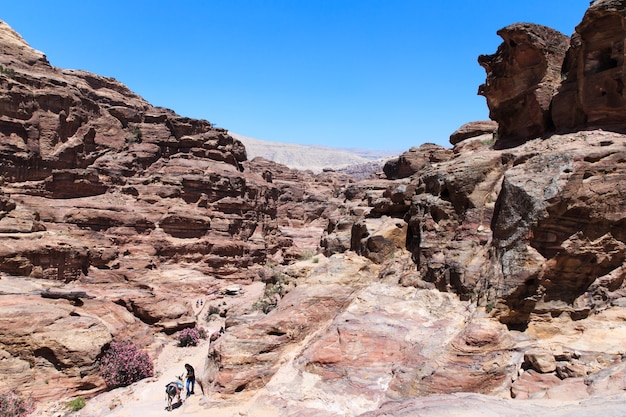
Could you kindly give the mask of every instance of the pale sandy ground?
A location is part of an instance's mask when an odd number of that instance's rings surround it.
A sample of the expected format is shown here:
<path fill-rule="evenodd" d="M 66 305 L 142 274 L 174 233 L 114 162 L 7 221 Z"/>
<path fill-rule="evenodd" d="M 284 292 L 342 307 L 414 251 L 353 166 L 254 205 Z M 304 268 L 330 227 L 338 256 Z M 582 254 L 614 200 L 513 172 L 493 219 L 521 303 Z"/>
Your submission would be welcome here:
<path fill-rule="evenodd" d="M 116 389 L 88 400 L 86 407 L 76 413 L 68 414 L 60 405 L 37 415 L 41 416 L 64 417 L 68 416 L 93 417 L 154 417 L 183 415 L 191 417 L 211 415 L 217 417 L 268 417 L 277 415 L 276 410 L 255 404 L 254 396 L 244 402 L 235 404 L 215 398 L 208 388 L 204 394 L 196 381 L 195 394 L 185 399 L 184 390 L 181 396 L 183 403 L 169 412 L 166 408 L 167 403 L 165 391 L 165 385 L 185 373 L 184 363 L 188 363 L 193 366 L 198 377 L 202 374 L 210 342 L 207 338 L 195 347 L 178 347 L 175 340 L 171 339 L 167 343 L 155 361 L 155 376 L 138 382 L 130 386 Z M 235 308 L 239 305 L 250 305 L 252 300 L 257 299 L 264 288 L 260 282 L 245 287 L 242 296 L 223 299 Z M 206 314 L 205 308 L 211 303 L 206 301 L 201 308 L 194 308 L 200 324 L 207 329 L 208 334 L 218 331 L 223 324 L 223 319 L 207 322 L 202 319 Z"/>
<path fill-rule="evenodd" d="M 166 396 L 164 390 L 167 383 L 176 379 L 176 375 L 181 375 L 184 371 L 184 364 L 188 363 L 195 367 L 198 376 L 204 367 L 206 354 L 210 343 L 206 341 L 198 346 L 194 347 L 181 348 L 174 345 L 168 345 L 162 352 L 157 361 L 156 370 L 157 376 L 138 383 L 130 387 L 121 388 L 101 395 L 89 401 L 86 407 L 75 415 L 83 417 L 153 417 L 183 415 L 193 417 L 205 416 L 209 414 L 216 417 L 234 417 L 249 416 L 268 417 L 277 415 L 275 410 L 261 408 L 254 406 L 255 410 L 251 412 L 253 400 L 243 404 L 234 404 L 212 401 L 212 396 L 210 392 L 203 392 L 197 383 L 195 389 L 195 394 L 187 398 L 183 392 L 181 405 L 170 412 L 166 409 Z"/>

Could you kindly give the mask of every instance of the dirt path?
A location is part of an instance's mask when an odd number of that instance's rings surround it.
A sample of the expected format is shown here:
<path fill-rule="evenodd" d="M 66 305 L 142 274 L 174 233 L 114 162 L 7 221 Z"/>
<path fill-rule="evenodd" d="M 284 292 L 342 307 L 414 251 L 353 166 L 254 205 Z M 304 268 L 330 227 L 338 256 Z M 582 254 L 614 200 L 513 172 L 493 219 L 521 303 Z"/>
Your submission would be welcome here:
<path fill-rule="evenodd" d="M 181 396 L 182 402 L 169 413 L 166 408 L 167 403 L 165 391 L 166 385 L 185 373 L 184 363 L 192 364 L 198 378 L 202 375 L 210 342 L 208 338 L 201 340 L 198 346 L 188 347 L 177 347 L 175 339 L 162 337 L 165 345 L 155 362 L 155 376 L 138 382 L 128 387 L 123 387 L 107 392 L 87 401 L 87 406 L 73 415 L 83 417 L 156 417 L 182 415 L 194 417 L 206 416 L 209 409 L 212 416 L 225 417 L 257 416 L 261 417 L 277 415 L 270 412 L 266 413 L 260 409 L 251 413 L 252 402 L 248 401 L 243 403 L 231 404 L 214 400 L 209 392 L 202 393 L 201 387 L 196 383 L 195 394 L 185 398 L 185 393 Z M 263 292 L 263 285 L 255 283 L 245 288 L 244 295 L 227 300 L 234 307 L 249 304 Z M 205 310 L 210 303 L 206 301 L 201 307 L 193 306 L 199 325 L 204 327 L 209 335 L 221 328 L 224 324 L 223 319 L 206 322 L 203 318 L 206 314 Z M 61 417 L 66 414 L 58 412 L 47 416 Z"/>

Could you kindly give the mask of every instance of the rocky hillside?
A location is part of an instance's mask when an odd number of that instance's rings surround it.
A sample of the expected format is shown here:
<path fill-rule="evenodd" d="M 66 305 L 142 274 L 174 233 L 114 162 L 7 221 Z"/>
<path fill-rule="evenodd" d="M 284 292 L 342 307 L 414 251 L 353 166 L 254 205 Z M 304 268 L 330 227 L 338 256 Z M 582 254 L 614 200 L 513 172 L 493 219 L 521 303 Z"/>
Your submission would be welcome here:
<path fill-rule="evenodd" d="M 242 143 L 206 121 L 191 120 L 148 104 L 116 81 L 91 74 L 54 68 L 6 25 L 0 27 L 0 89 L 1 198 L 0 241 L 0 378 L 2 385 L 39 399 L 44 416 L 46 404 L 79 395 L 91 398 L 107 389 L 96 370 L 98 358 L 111 341 L 130 338 L 155 357 L 180 329 L 217 321 L 224 331 L 213 337 L 202 364 L 195 364 L 207 394 L 197 404 L 210 412 L 248 402 L 279 416 L 360 416 L 440 415 L 459 411 L 459 403 L 496 415 L 561 415 L 552 402 L 529 402 L 538 399 L 568 403 L 568 415 L 588 415 L 584 407 L 626 399 L 626 141 L 620 116 L 626 106 L 621 100 L 626 11 L 624 1 L 600 0 L 593 2 L 572 38 L 533 24 L 515 24 L 499 31 L 504 41 L 495 54 L 478 58 L 487 75 L 481 89 L 495 122 L 468 123 L 451 136 L 452 150 L 429 144 L 410 149 L 384 166 L 385 177 L 360 180 L 335 172 L 301 172 L 258 157 L 249 161 Z M 81 412 L 86 416 L 127 415 L 120 403 L 102 394 Z M 198 309 L 197 299 L 203 299 L 208 309 Z"/>
<path fill-rule="evenodd" d="M 286 174 L 283 182 L 279 169 L 260 163 L 247 166 L 246 150 L 241 143 L 207 121 L 184 118 L 167 109 L 153 107 L 114 79 L 51 67 L 43 54 L 34 50 L 4 22 L 0 26 L 0 133 L 0 173 L 2 180 L 0 199 L 0 349 L 2 360 L 0 379 L 3 386 L 20 389 L 39 399 L 56 398 L 62 393 L 83 392 L 85 396 L 103 390 L 103 382 L 95 371 L 96 360 L 111 340 L 129 338 L 157 352 L 161 343 L 154 334 L 169 334 L 197 324 L 190 300 L 215 292 L 232 283 L 245 283 L 263 279 L 266 263 L 282 264 L 316 250 L 319 239 L 292 239 L 293 229 L 306 236 L 309 226 L 318 235 L 325 226 L 318 217 L 333 209 L 326 196 L 317 196 L 319 186 L 325 190 L 339 180 Z M 291 209 L 295 200 L 310 199 L 309 204 Z"/>

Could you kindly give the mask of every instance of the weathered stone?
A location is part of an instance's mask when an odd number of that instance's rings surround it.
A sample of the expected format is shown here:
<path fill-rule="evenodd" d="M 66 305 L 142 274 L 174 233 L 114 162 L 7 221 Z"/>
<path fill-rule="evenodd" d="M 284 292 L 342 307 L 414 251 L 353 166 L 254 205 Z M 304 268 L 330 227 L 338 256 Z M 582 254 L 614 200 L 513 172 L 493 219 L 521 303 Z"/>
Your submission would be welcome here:
<path fill-rule="evenodd" d="M 548 390 L 560 384 L 561 380 L 556 376 L 552 374 L 547 374 L 539 373 L 533 370 L 528 371 L 523 373 L 520 378 L 513 383 L 511 389 L 511 397 L 517 399 L 546 399 Z"/>
<path fill-rule="evenodd" d="M 428 144 L 414 148 L 388 165 L 387 177 L 357 181 L 329 168 L 320 174 L 296 171 L 261 159 L 246 161 L 245 149 L 222 129 L 151 106 L 115 80 L 79 71 L 55 69 L 8 30 L 0 43 L 0 63 L 16 68 L 17 77 L 0 77 L 0 173 L 0 310 L 0 385 L 43 399 L 64 399 L 69 395 L 95 396 L 105 388 L 96 370 L 98 356 L 110 341 L 130 338 L 153 355 L 173 339 L 170 333 L 202 324 L 207 315 L 200 300 L 209 300 L 215 326 L 200 379 L 211 391 L 211 409 L 223 399 L 238 406 L 246 398 L 277 405 L 277 415 L 413 415 L 424 410 L 424 402 L 455 398 L 478 404 L 486 398 L 469 392 L 509 397 L 575 400 L 623 392 L 626 306 L 626 221 L 623 135 L 596 130 L 526 140 L 551 126 L 544 117 L 553 84 L 555 50 L 544 43 L 554 34 L 538 27 L 514 25 L 502 34 L 507 42 L 492 59 L 510 59 L 511 67 L 490 61 L 491 100 L 505 110 L 524 104 L 499 126 L 505 133 L 519 122 L 521 137 L 492 147 L 480 136 L 464 139 L 451 150 Z M 139 401 L 151 380 L 119 391 L 127 401 Z M 540 414 L 532 403 L 523 405 L 528 416 Z M 544 359 L 529 348 L 552 353 Z M 501 400 L 507 410 L 520 404 Z"/>
<path fill-rule="evenodd" d="M 519 23 L 505 27 L 497 32 L 504 40 L 494 55 L 481 55 L 478 59 L 479 64 L 486 70 L 487 76 L 485 83 L 479 87 L 479 94 L 485 96 L 490 112 L 490 118 L 498 123 L 498 139 L 495 146 L 502 148 L 514 146 L 533 138 L 539 137 L 554 129 L 550 111 L 550 103 L 561 82 L 561 67 L 570 39 L 559 32 L 545 26 Z"/>
<path fill-rule="evenodd" d="M 492 120 L 488 120 L 482 121 L 471 122 L 463 125 L 453 133 L 450 136 L 450 144 L 455 145 L 467 139 L 468 139 L 485 134 L 496 134 L 498 127 L 498 123 Z"/>
<path fill-rule="evenodd" d="M 539 350 L 532 350 L 524 353 L 524 361 L 525 365 L 533 369 L 538 372 L 543 373 L 550 373 L 556 370 L 557 365 L 556 360 L 554 356 L 551 352 Z"/>
<path fill-rule="evenodd" d="M 390 160 L 384 166 L 383 171 L 388 179 L 396 179 L 407 178 L 424 169 L 434 163 L 446 161 L 452 157 L 452 152 L 449 150 L 434 144 L 427 143 L 418 147 L 414 147 L 409 150 L 398 157 Z"/>
<path fill-rule="evenodd" d="M 348 288 L 334 285 L 328 286 L 313 287 L 302 285 L 287 294 L 279 307 L 266 316 L 252 322 L 228 327 L 228 331 L 213 344 L 208 354 L 207 368 L 205 372 L 207 383 L 211 383 L 215 390 L 220 393 L 231 394 L 244 390 L 249 390 L 262 387 L 265 383 L 276 371 L 276 365 L 282 351 L 292 343 L 299 342 L 322 323 L 333 317 L 350 301 L 352 291 Z"/>
<path fill-rule="evenodd" d="M 575 32 L 563 66 L 564 81 L 553 101 L 552 117 L 557 128 L 564 130 L 586 126 L 602 127 L 624 131 L 624 117 L 626 113 L 626 100 L 623 94 L 625 60 L 623 52 L 626 30 L 623 25 L 626 20 L 626 9 L 623 2 L 618 0 L 601 0 L 592 2 Z"/>

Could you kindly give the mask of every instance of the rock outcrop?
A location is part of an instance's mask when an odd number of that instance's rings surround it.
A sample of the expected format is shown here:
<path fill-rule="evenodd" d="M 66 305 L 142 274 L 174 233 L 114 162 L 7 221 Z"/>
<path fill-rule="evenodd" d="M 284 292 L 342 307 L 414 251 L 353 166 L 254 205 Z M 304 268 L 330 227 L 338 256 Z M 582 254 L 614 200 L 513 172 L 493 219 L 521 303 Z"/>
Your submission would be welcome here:
<path fill-rule="evenodd" d="M 479 132 L 460 139 L 451 151 L 428 145 L 413 149 L 384 166 L 388 180 L 369 180 L 350 184 L 344 191 L 344 216 L 331 218 L 322 242 L 326 259 L 288 275 L 297 289 L 307 284 L 307 293 L 317 293 L 316 287 L 338 283 L 354 292 L 347 298 L 338 290 L 336 301 L 344 305 L 326 325 L 312 327 L 299 306 L 310 304 L 285 296 L 268 316 L 228 328 L 237 339 L 216 344 L 208 360 L 209 380 L 224 399 L 261 384 L 265 388 L 257 399 L 278 407 L 285 414 L 308 415 L 392 415 L 422 411 L 427 400 L 417 401 L 415 396 L 435 399 L 437 395 L 472 392 L 517 399 L 551 399 L 584 401 L 617 391 L 605 390 L 610 379 L 617 387 L 623 386 L 625 332 L 619 322 L 624 315 L 626 256 L 624 195 L 626 191 L 624 135 L 595 129 L 545 137 L 553 128 L 550 104 L 560 85 L 560 68 L 569 39 L 551 29 L 530 25 L 514 25 L 501 32 L 507 42 L 496 55 L 482 59 L 493 79 L 485 88 L 492 112 L 500 115 L 496 147 L 487 140 L 490 132 Z M 271 316 L 281 320 L 289 309 L 288 317 L 302 317 L 302 323 L 289 328 L 307 327 L 310 340 L 285 337 L 285 332 L 273 332 Z M 251 328 L 256 328 L 256 340 L 269 339 L 258 352 L 272 352 L 267 361 L 250 364 L 239 352 L 249 344 Z M 338 261 L 359 254 L 371 261 L 358 278 Z M 332 402 L 332 412 L 323 406 Z"/>
<path fill-rule="evenodd" d="M 484 135 L 492 135 L 496 133 L 498 129 L 498 123 L 492 120 L 487 120 L 483 121 L 479 121 L 466 123 L 450 135 L 450 144 L 455 145 L 467 139 L 473 138 Z"/>
<path fill-rule="evenodd" d="M 410 177 L 417 172 L 433 163 L 449 160 L 452 155 L 451 151 L 440 146 L 433 144 L 426 143 L 418 147 L 414 147 L 400 155 L 398 158 L 394 158 L 388 161 L 384 166 L 383 171 L 388 179 L 398 179 Z"/>
<path fill-rule="evenodd" d="M 557 95 L 553 99 L 552 117 L 557 129 L 568 130 L 588 126 L 609 128 L 620 131 L 624 130 L 624 117 L 626 113 L 626 100 L 623 93 L 625 61 L 624 52 L 626 9 L 623 1 L 615 0 L 600 0 L 593 2 L 577 27 L 563 65 L 563 74 L 564 80 Z"/>
<path fill-rule="evenodd" d="M 514 146 L 528 139 L 539 137 L 548 131 L 553 130 L 553 124 L 550 111 L 550 103 L 561 82 L 561 68 L 569 43 L 569 37 L 548 27 L 532 24 L 513 24 L 502 29 L 497 32 L 504 40 L 494 55 L 481 55 L 478 59 L 479 64 L 487 71 L 487 77 L 485 83 L 479 87 L 479 94 L 485 96 L 490 112 L 490 118 L 498 123 L 498 140 L 497 145 L 503 147 Z"/>
<path fill-rule="evenodd" d="M 501 148 L 515 146 L 525 141 L 555 132 L 567 132 L 590 128 L 601 128 L 618 132 L 626 131 L 623 120 L 626 112 L 626 103 L 623 92 L 624 72 L 625 8 L 622 0 L 599 0 L 593 1 L 571 38 L 544 26 L 529 24 L 514 24 L 497 31 L 504 40 L 494 55 L 481 55 L 478 60 L 488 74 L 485 83 L 479 87 L 479 94 L 486 97 L 491 119 L 498 122 L 498 139 L 495 146 Z M 451 139 L 452 144 L 458 143 L 459 138 L 454 135 Z"/>
<path fill-rule="evenodd" d="M 209 349 L 204 383 L 211 388 L 213 401 L 247 397 L 245 393 L 255 393 L 255 402 L 276 406 L 278 415 L 376 415 L 395 406 L 415 410 L 425 401 L 465 392 L 515 399 L 587 400 L 618 391 L 606 389 L 608 379 L 616 386 L 626 386 L 623 377 L 625 333 L 620 323 L 626 306 L 624 224 L 624 161 L 623 134 L 589 131 L 529 141 L 513 149 L 463 148 L 452 159 L 428 165 L 406 179 L 351 184 L 344 192 L 346 209 L 351 215 L 333 221 L 325 237 L 325 253 L 282 270 L 284 292 L 276 298 L 276 308 L 265 315 L 255 313 L 228 320 L 225 334 Z"/>

